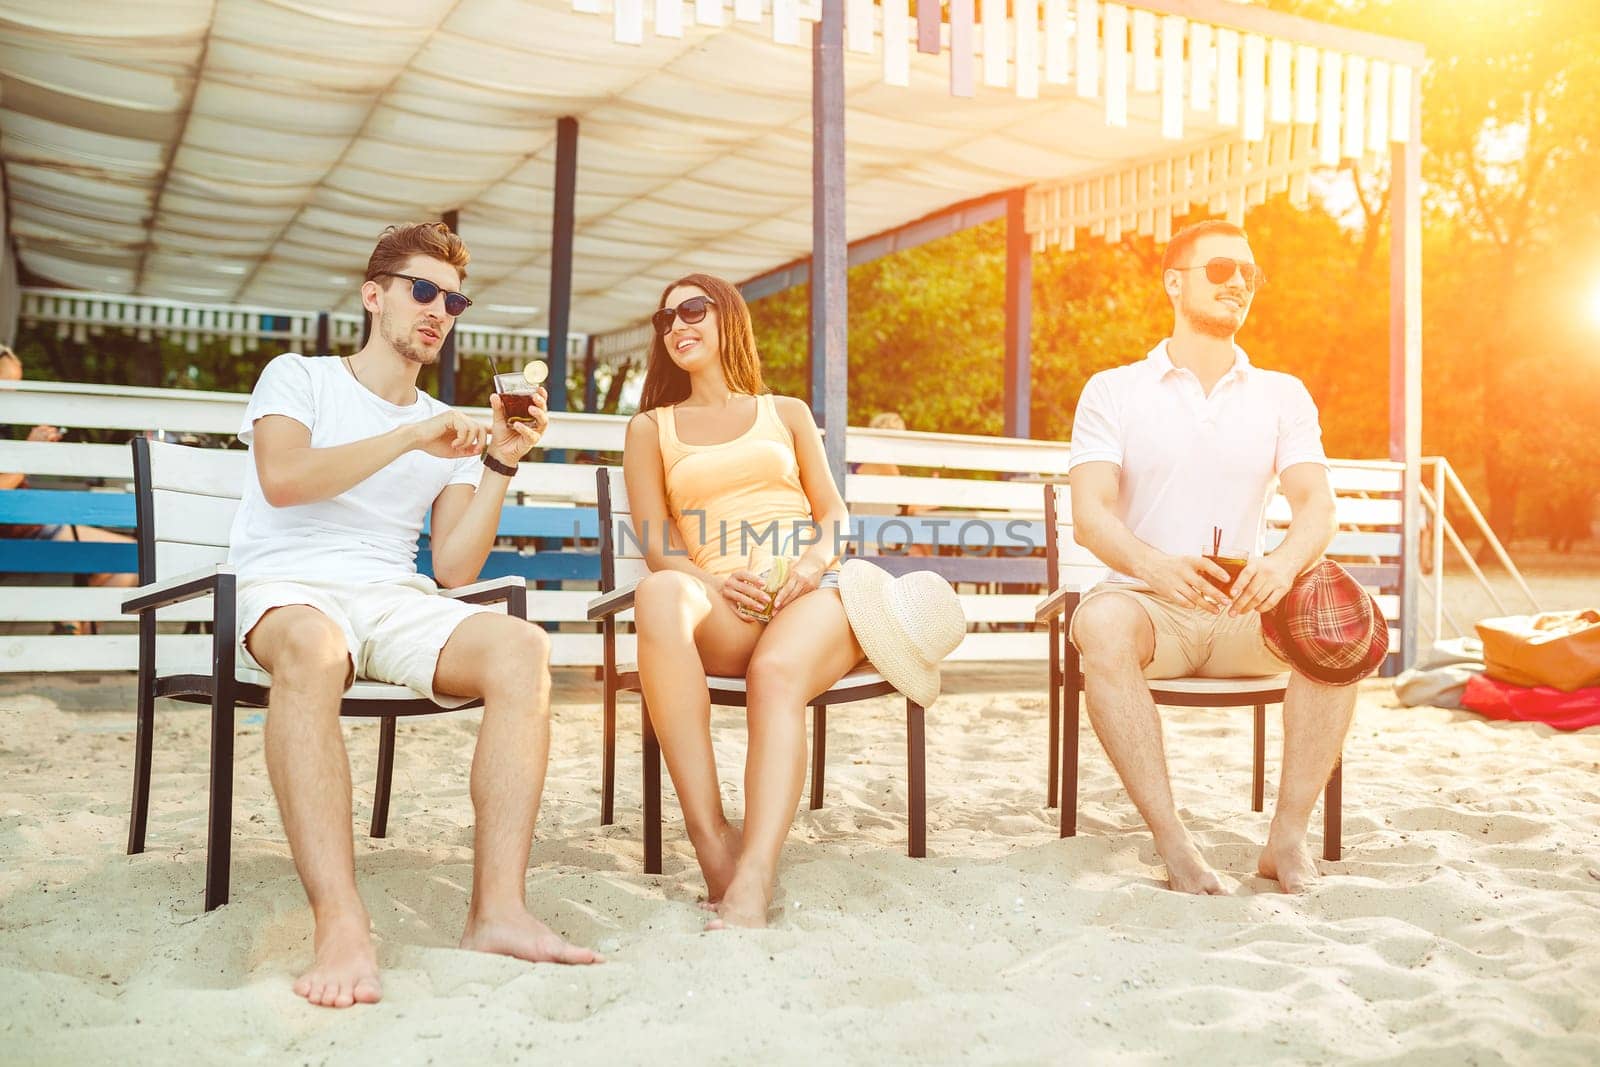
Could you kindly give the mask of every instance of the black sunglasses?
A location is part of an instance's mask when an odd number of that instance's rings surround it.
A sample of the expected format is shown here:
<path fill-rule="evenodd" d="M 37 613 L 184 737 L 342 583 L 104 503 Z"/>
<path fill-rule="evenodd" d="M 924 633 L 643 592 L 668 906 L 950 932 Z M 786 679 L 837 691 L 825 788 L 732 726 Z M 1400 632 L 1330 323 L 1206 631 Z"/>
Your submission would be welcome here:
<path fill-rule="evenodd" d="M 709 297 L 701 295 L 688 298 L 675 307 L 664 307 L 654 312 L 651 317 L 651 324 L 657 334 L 664 336 L 671 330 L 675 318 L 681 318 L 684 323 L 692 325 L 703 321 L 709 308 L 716 303 Z"/>
<path fill-rule="evenodd" d="M 379 272 L 380 276 L 400 278 L 412 282 L 411 293 L 414 300 L 423 305 L 429 305 L 443 291 L 445 310 L 451 317 L 459 317 L 473 302 L 461 292 L 444 291 L 437 284 L 427 279 L 393 272 Z"/>
<path fill-rule="evenodd" d="M 1219 285 L 1230 281 L 1236 271 L 1240 273 L 1248 291 L 1253 292 L 1266 285 L 1266 277 L 1264 271 L 1256 263 L 1237 260 L 1230 257 L 1215 257 L 1202 264 L 1185 267 L 1175 267 L 1170 269 L 1183 270 L 1205 269 L 1207 281 Z"/>

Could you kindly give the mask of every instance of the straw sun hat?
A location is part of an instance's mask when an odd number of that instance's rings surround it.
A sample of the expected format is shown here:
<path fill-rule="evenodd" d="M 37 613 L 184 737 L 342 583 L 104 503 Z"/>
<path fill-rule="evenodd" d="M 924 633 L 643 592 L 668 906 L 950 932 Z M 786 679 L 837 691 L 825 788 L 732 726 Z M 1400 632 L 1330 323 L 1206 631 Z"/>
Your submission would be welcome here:
<path fill-rule="evenodd" d="M 939 664 L 963 641 L 967 624 L 958 598 L 948 581 L 932 571 L 914 571 L 895 578 L 878 566 L 861 559 L 851 559 L 842 564 L 838 587 L 851 628 L 872 666 L 901 693 L 924 708 L 932 704 L 940 692 Z"/>

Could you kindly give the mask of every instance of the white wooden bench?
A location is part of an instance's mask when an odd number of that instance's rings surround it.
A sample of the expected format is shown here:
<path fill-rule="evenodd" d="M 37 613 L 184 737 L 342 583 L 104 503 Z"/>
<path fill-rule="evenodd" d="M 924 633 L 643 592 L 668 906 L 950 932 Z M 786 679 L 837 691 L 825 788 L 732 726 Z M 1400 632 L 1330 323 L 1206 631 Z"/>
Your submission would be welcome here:
<path fill-rule="evenodd" d="M 0 571 L 26 575 L 24 584 L 0 584 L 0 672 L 132 671 L 137 665 L 137 639 L 129 630 L 120 611 L 121 589 L 63 586 L 66 575 L 136 570 L 133 545 L 118 545 L 0 541 Z M 538 591 L 537 615 L 551 633 L 553 664 L 595 666 L 601 662 L 600 635 L 585 622 L 585 608 L 598 573 L 593 465 L 564 462 L 532 462 L 519 465 L 500 530 L 504 536 L 526 538 L 577 533 L 580 544 L 560 553 L 531 554 L 503 548 L 493 554 L 484 574 L 524 573 L 532 580 L 566 586 Z M 24 431 L 37 423 L 138 435 L 150 431 L 209 434 L 230 440 L 240 426 L 248 396 L 239 394 L 26 381 L 0 383 L 0 423 Z M 27 473 L 30 490 L 0 492 L 0 522 L 42 520 L 104 526 L 134 532 L 131 455 L 126 444 L 52 443 L 0 440 L 0 471 Z M 557 412 L 545 440 L 547 448 L 608 454 L 621 450 L 626 420 L 620 417 Z M 94 622 L 102 632 L 88 636 L 45 633 L 52 623 Z M 192 604 L 162 616 L 180 622 L 204 622 L 205 612 Z M 241 479 L 248 454 L 241 450 L 218 450 L 234 468 Z M 201 657 L 207 638 L 191 635 L 190 642 Z M 487 410 L 466 408 L 485 419 Z M 560 508 L 573 510 L 567 523 Z"/>
<path fill-rule="evenodd" d="M 1047 580 L 1044 563 L 1045 531 L 1040 482 L 1065 478 L 1071 451 L 1067 443 L 981 436 L 851 428 L 845 455 L 851 464 L 893 464 L 901 468 L 920 468 L 930 473 L 847 474 L 844 496 L 854 521 L 865 527 L 865 554 L 894 574 L 917 569 L 936 570 L 957 586 L 970 632 L 950 659 L 1042 663 L 1050 657 L 1047 636 L 1034 626 L 1034 608 Z M 927 545 L 934 538 L 955 548 L 933 556 L 908 555 L 897 547 L 909 542 Z M 914 514 L 878 514 L 925 508 Z"/>

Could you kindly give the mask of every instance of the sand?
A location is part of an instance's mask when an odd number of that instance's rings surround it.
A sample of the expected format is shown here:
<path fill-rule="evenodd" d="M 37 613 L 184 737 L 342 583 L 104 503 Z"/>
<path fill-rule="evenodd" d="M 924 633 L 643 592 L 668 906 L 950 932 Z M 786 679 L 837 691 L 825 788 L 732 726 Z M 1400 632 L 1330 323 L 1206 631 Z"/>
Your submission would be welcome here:
<path fill-rule="evenodd" d="M 798 813 L 770 931 L 703 934 L 698 878 L 669 789 L 664 877 L 641 875 L 637 705 L 624 705 L 617 826 L 598 826 L 598 694 L 576 671 L 560 679 L 551 770 L 528 882 L 529 901 L 565 936 L 602 948 L 611 961 L 590 969 L 538 966 L 456 950 L 471 873 L 468 779 L 475 715 L 401 723 L 389 840 L 365 838 L 377 742 L 373 723 L 347 725 L 356 783 L 357 865 L 386 977 L 382 1004 L 344 1011 L 310 1008 L 289 987 L 310 957 L 311 924 L 264 774 L 260 713 L 239 713 L 232 903 L 210 914 L 201 912 L 207 713 L 174 705 L 160 713 L 148 852 L 124 856 L 132 741 L 125 682 L 70 700 L 59 679 L 7 679 L 0 694 L 0 1043 L 6 1061 L 406 1063 L 495 1061 L 748 1063 L 919 1062 L 1123 1062 L 1591 1064 L 1600 1061 L 1600 729 L 1570 735 L 1433 708 L 1399 709 L 1386 683 L 1367 682 L 1346 752 L 1345 855 L 1308 894 L 1289 898 L 1252 873 L 1270 813 L 1249 812 L 1248 711 L 1168 710 L 1168 739 L 1179 803 L 1202 848 L 1236 888 L 1226 898 L 1194 899 L 1167 891 L 1149 839 L 1096 743 L 1086 734 L 1080 837 L 1063 842 L 1044 800 L 1042 672 L 958 667 L 928 723 L 929 858 L 906 858 L 903 715 L 890 699 L 838 709 L 830 718 L 828 807 Z M 744 738 L 737 712 L 720 712 L 714 734 L 731 812 L 737 815 Z"/>

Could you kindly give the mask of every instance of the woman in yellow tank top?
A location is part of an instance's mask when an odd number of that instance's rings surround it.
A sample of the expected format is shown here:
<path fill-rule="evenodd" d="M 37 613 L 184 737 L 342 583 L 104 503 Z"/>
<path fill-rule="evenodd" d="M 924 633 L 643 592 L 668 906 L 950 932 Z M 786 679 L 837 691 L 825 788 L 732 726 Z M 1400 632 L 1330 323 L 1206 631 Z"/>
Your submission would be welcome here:
<path fill-rule="evenodd" d="M 847 674 L 864 656 L 849 627 L 831 569 L 848 518 L 809 408 L 799 399 L 772 396 L 763 384 L 748 308 L 731 283 L 694 273 L 668 286 L 659 303 L 639 414 L 628 425 L 623 468 L 635 530 L 652 571 L 635 590 L 635 615 L 641 685 L 716 915 L 708 925 L 765 926 L 781 851 L 806 775 L 806 701 Z M 746 676 L 748 737 L 744 831 L 733 830 L 724 814 L 709 726 L 708 674 Z M 785 579 L 769 598 L 762 574 L 776 555 L 788 561 Z"/>

